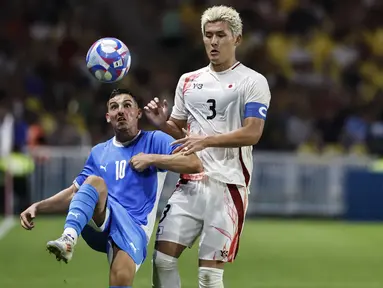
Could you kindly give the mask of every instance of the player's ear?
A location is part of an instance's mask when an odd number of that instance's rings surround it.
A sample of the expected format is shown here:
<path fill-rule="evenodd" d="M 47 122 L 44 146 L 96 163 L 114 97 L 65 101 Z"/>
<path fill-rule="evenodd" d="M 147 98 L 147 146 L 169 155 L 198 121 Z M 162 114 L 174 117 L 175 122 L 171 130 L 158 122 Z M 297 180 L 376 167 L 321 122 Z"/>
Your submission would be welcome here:
<path fill-rule="evenodd" d="M 141 119 L 142 115 L 142 109 L 138 108 L 137 119 Z"/>
<path fill-rule="evenodd" d="M 107 123 L 110 123 L 110 118 L 109 113 L 106 113 L 106 119 Z"/>
<path fill-rule="evenodd" d="M 242 35 L 238 35 L 235 39 L 235 46 L 239 46 L 241 44 L 242 40 Z"/>

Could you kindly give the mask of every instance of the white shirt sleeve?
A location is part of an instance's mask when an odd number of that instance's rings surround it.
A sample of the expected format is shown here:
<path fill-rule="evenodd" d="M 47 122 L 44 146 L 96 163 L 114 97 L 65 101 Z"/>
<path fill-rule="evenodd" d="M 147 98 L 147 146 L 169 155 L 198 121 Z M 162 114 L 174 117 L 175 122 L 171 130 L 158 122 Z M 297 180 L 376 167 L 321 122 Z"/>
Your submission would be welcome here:
<path fill-rule="evenodd" d="M 267 79 L 262 75 L 258 73 L 254 74 L 247 78 L 247 82 L 244 83 L 244 118 L 253 117 L 261 119 L 266 120 L 268 110 L 270 105 L 271 95 Z"/>
<path fill-rule="evenodd" d="M 179 80 L 176 88 L 174 101 L 174 105 L 172 109 L 171 117 L 178 120 L 187 120 L 188 118 L 188 114 L 187 110 L 185 106 L 183 91 L 183 87 L 185 80 L 185 79 L 184 75 L 182 75 Z"/>
<path fill-rule="evenodd" d="M 249 77 L 246 84 L 245 83 L 244 92 L 245 104 L 252 102 L 263 104 L 269 107 L 271 98 L 271 94 L 269 88 L 268 82 L 266 78 L 262 75 L 260 74 L 256 74 L 256 75 Z"/>

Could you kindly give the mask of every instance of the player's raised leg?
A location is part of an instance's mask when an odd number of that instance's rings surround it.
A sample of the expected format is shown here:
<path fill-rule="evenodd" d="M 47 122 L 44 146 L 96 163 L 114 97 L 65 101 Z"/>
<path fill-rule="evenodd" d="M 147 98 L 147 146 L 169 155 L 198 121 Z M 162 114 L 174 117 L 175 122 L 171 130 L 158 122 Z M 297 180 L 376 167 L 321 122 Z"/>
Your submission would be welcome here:
<path fill-rule="evenodd" d="M 83 229 L 92 217 L 94 221 L 97 225 L 101 226 L 105 219 L 107 194 L 107 188 L 103 179 L 99 177 L 91 175 L 85 181 L 74 196 L 70 204 L 62 236 L 56 240 L 50 241 L 47 244 L 47 248 L 50 253 L 53 253 L 58 261 L 62 260 L 66 263 L 71 260 L 77 240 Z"/>
<path fill-rule="evenodd" d="M 110 270 L 110 274 L 109 278 L 110 288 L 118 287 L 121 288 L 130 288 L 133 284 L 134 277 L 136 272 L 136 264 L 132 258 L 124 251 L 120 249 L 113 243 L 112 245 L 113 253 L 113 259 L 111 263 Z"/>

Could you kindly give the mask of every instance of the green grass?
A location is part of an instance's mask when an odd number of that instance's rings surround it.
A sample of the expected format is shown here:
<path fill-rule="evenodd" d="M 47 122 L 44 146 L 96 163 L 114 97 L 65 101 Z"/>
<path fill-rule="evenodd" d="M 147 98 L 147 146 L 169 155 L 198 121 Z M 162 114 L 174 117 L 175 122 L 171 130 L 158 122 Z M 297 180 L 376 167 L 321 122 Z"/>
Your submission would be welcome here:
<path fill-rule="evenodd" d="M 246 222 L 239 255 L 234 264 L 228 264 L 225 273 L 225 287 L 242 288 L 242 287 L 273 288 L 370 288 L 383 287 L 383 228 L 381 224 L 351 224 L 339 222 L 264 220 Z M 67 265 L 57 261 L 44 250 L 46 241 L 58 237 L 62 231 L 64 218 L 38 218 L 34 231 L 25 231 L 16 225 L 0 242 L 0 287 L 13 288 L 39 288 L 82 287 L 103 288 L 108 287 L 108 265 L 105 255 L 92 251 L 81 239 L 76 249 L 74 259 Z M 180 270 L 183 288 L 197 288 L 197 246 L 185 252 L 180 261 Z M 138 272 L 135 281 L 135 288 L 151 288 L 150 256 Z M 152 254 L 152 243 L 148 255 Z"/>

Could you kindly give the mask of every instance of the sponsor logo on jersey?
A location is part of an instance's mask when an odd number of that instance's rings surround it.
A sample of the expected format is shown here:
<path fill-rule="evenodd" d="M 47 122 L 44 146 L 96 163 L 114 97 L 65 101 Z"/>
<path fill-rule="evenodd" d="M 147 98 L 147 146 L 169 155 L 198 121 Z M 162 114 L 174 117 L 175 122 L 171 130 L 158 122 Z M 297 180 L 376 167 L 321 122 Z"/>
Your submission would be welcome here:
<path fill-rule="evenodd" d="M 193 83 L 193 89 L 202 89 L 203 88 L 203 84 L 201 83 Z"/>

